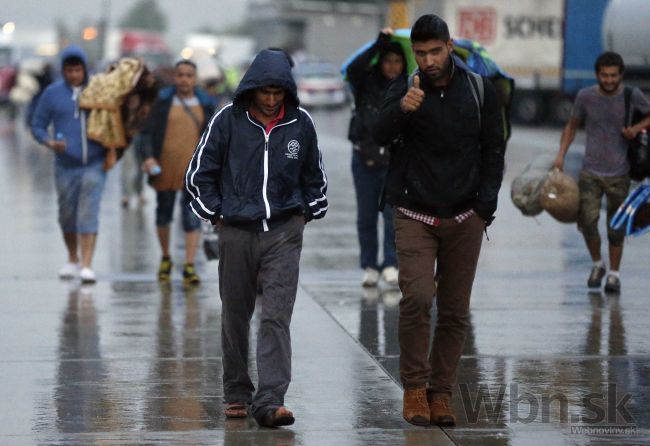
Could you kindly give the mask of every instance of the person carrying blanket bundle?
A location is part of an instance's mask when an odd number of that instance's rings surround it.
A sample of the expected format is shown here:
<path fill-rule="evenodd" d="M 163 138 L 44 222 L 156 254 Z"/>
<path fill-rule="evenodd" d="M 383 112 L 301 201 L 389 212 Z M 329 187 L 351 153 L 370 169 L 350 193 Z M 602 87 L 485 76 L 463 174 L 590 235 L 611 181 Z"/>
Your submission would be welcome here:
<path fill-rule="evenodd" d="M 91 77 L 88 85 L 82 92 L 79 98 L 79 107 L 89 111 L 86 128 L 88 138 L 99 143 L 107 150 L 107 154 L 104 166 L 105 170 L 112 168 L 123 153 L 122 149 L 126 148 L 137 131 L 142 126 L 157 92 L 153 77 L 142 60 L 134 58 L 123 58 L 110 67 L 108 72 L 97 74 Z"/>

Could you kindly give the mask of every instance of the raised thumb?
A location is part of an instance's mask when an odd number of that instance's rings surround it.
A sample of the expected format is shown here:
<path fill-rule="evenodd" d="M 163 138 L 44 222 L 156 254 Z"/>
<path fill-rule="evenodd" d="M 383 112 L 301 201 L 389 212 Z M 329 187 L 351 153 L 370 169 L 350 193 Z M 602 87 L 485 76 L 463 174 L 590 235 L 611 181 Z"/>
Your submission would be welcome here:
<path fill-rule="evenodd" d="M 420 89 L 420 79 L 419 75 L 415 75 L 413 81 L 413 87 Z"/>

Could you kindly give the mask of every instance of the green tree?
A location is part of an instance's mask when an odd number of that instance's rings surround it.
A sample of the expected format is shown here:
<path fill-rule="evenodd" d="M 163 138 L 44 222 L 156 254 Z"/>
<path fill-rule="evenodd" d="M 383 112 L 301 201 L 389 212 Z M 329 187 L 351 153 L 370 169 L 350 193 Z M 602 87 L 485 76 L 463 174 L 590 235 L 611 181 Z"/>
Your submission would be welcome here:
<path fill-rule="evenodd" d="M 133 6 L 123 17 L 120 22 L 120 28 L 131 28 L 140 29 L 163 32 L 167 29 L 167 19 L 164 13 L 159 9 L 157 0 L 139 0 Z"/>

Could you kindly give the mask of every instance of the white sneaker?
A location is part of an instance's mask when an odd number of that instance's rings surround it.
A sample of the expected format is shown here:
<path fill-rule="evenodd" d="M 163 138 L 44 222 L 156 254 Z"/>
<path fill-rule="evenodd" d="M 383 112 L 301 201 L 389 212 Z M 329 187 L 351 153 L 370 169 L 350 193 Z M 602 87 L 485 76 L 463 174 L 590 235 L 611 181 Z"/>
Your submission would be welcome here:
<path fill-rule="evenodd" d="M 400 290 L 397 288 L 390 288 L 385 290 L 382 294 L 382 298 L 385 308 L 393 308 L 397 306 L 402 296 Z"/>
<path fill-rule="evenodd" d="M 94 271 L 89 268 L 85 267 L 80 270 L 79 274 L 82 284 L 91 284 L 96 282 L 96 277 Z"/>
<path fill-rule="evenodd" d="M 58 274 L 60 279 L 67 280 L 76 278 L 79 273 L 79 265 L 75 263 L 66 262 L 60 270 Z"/>
<path fill-rule="evenodd" d="M 380 290 L 376 287 L 364 287 L 363 292 L 363 299 L 365 304 L 367 305 L 371 305 L 376 304 L 380 296 Z"/>
<path fill-rule="evenodd" d="M 392 287 L 398 287 L 398 270 L 393 265 L 388 267 L 384 268 L 381 275 L 384 282 L 388 285 Z"/>
<path fill-rule="evenodd" d="M 372 268 L 366 268 L 363 276 L 362 283 L 361 283 L 363 287 L 372 287 L 376 286 L 379 280 L 379 272 Z"/>

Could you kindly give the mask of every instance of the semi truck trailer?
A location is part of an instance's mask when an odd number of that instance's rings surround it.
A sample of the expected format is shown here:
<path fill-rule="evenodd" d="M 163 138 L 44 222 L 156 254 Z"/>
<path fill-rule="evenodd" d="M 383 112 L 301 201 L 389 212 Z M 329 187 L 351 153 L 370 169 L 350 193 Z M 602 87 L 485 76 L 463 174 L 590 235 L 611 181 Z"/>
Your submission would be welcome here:
<path fill-rule="evenodd" d="M 606 50 L 619 51 L 626 63 L 625 79 L 627 84 L 650 90 L 650 29 L 647 25 L 650 18 L 650 0 L 517 0 L 447 0 L 441 2 L 440 14 L 448 22 L 452 37 L 467 38 L 480 42 L 495 61 L 515 79 L 516 88 L 511 109 L 513 121 L 524 124 L 563 123 L 568 118 L 574 96 L 580 88 L 595 83 L 594 62 L 598 55 Z"/>

